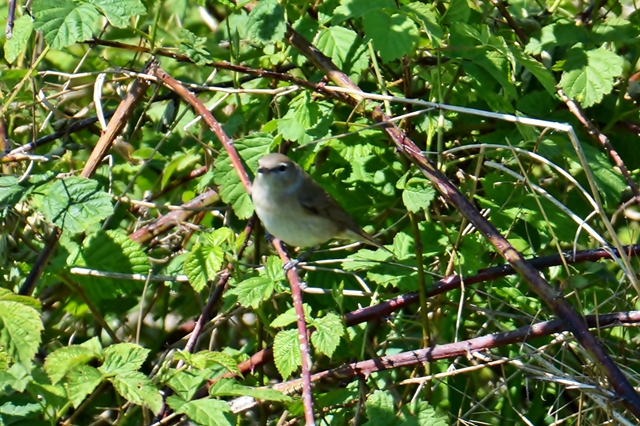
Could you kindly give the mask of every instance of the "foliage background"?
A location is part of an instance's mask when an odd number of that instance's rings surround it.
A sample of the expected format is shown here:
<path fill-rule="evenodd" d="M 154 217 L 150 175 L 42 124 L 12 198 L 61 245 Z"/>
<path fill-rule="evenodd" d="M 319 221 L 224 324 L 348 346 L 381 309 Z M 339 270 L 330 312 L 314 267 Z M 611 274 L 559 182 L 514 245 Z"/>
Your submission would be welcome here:
<path fill-rule="evenodd" d="M 260 387 L 298 376 L 299 354 L 290 294 L 280 263 L 256 230 L 244 252 L 244 228 L 254 209 L 217 137 L 163 86 L 151 86 L 105 160 L 90 179 L 79 177 L 101 132 L 100 123 L 67 132 L 73 122 L 114 110 L 151 53 L 156 52 L 164 71 L 196 90 L 232 138 L 250 174 L 263 154 L 285 148 L 364 226 L 394 251 L 395 257 L 365 248 L 316 252 L 305 268 L 307 321 L 317 330 L 312 337 L 313 371 L 322 371 L 351 362 L 497 333 L 552 318 L 549 311 L 516 275 L 455 290 L 365 324 L 345 327 L 339 315 L 430 285 L 444 275 L 468 276 L 502 261 L 488 244 L 388 142 L 366 113 L 378 102 L 406 133 L 425 151 L 518 250 L 531 257 L 610 244 L 633 244 L 637 241 L 638 218 L 632 195 L 617 165 L 579 119 L 589 119 L 605 134 L 635 180 L 640 166 L 637 68 L 640 20 L 634 5 L 626 2 L 455 1 L 259 1 L 247 8 L 230 2 L 33 0 L 29 14 L 19 4 L 13 37 L 3 41 L 4 61 L 0 63 L 4 156 L 0 180 L 1 234 L 0 241 L 0 424 L 159 424 L 158 412 L 169 416 L 161 424 L 176 424 L 184 416 L 199 424 L 273 424 L 302 418 L 301 401 Z M 386 371 L 313 389 L 322 424 L 557 424 L 565 420 L 596 425 L 610 419 L 633 421 L 609 393 L 603 375 L 569 333 L 425 364 Z M 537 118 L 573 125 L 593 174 L 586 173 L 567 134 L 470 114 L 425 108 L 414 102 L 367 101 L 355 108 L 323 94 L 324 74 L 285 41 L 288 23 L 366 92 Z M 548 268 L 543 274 L 583 315 L 633 310 L 637 303 L 632 270 L 612 261 Z M 598 337 L 634 384 L 638 382 L 637 330 L 631 326 L 598 330 Z M 218 192 L 195 215 L 140 245 L 131 235 L 210 188 Z M 226 294 L 192 354 L 181 349 L 209 297 L 211 285 L 229 262 L 234 266 Z M 206 398 L 192 399 L 206 381 L 237 370 L 236 364 L 273 343 L 275 360 L 235 380 L 218 381 Z M 241 395 L 257 396 L 261 404 L 234 415 L 226 402 Z M 85 271 L 166 276 L 158 282 L 81 274 Z M 57 228 L 62 231 L 48 261 L 38 257 Z M 319 85 L 314 92 L 293 84 L 287 75 Z M 18 148 L 60 132 L 34 150 Z M 543 188 L 563 209 L 540 195 L 533 185 Z M 591 234 L 567 212 L 589 221 Z M 606 215 L 594 215 L 593 196 Z M 568 107 L 574 99 L 584 115 Z M 427 376 L 422 384 L 404 381 Z M 274 72 L 260 79 L 257 70 Z"/>

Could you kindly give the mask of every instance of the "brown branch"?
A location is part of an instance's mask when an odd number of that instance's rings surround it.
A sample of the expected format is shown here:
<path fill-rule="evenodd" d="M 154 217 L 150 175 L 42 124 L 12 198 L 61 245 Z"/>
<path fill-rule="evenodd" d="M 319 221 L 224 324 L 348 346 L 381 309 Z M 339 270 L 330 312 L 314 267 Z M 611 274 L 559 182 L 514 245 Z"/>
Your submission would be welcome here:
<path fill-rule="evenodd" d="M 324 87 L 324 85 L 314 83 L 307 80 L 296 77 L 283 73 L 293 68 L 286 67 L 282 68 L 283 72 L 272 71 L 261 69 L 252 68 L 240 65 L 235 65 L 225 61 L 210 62 L 205 65 L 213 68 L 231 71 L 256 77 L 288 82 L 338 100 L 344 100 L 348 97 L 343 94 L 332 91 L 330 87 Z M 159 56 L 169 57 L 174 59 L 179 62 L 194 63 L 189 57 L 169 50 L 161 49 L 152 50 L 146 47 L 99 39 L 94 39 L 84 42 L 90 44 L 111 47 L 128 50 L 141 53 L 153 54 Z"/>
<path fill-rule="evenodd" d="M 514 247 L 499 233 L 498 229 L 479 213 L 473 205 L 443 173 L 439 171 L 433 162 L 426 157 L 410 138 L 394 124 L 388 122 L 389 118 L 378 105 L 371 114 L 374 121 L 387 123 L 384 129 L 389 139 L 395 144 L 396 148 L 410 159 L 432 183 L 437 190 L 467 219 L 477 228 L 494 247 L 528 283 L 530 288 L 552 309 L 557 316 L 568 324 L 569 329 L 580 343 L 588 352 L 597 365 L 601 366 L 616 391 L 621 395 L 628 410 L 640 419 L 640 397 L 622 372 L 609 356 L 596 338 L 589 332 L 580 316 L 562 296 L 558 291 L 549 285 Z M 358 87 L 323 54 L 288 26 L 286 38 L 296 49 L 320 68 L 336 85 L 359 91 Z M 358 99 L 359 95 L 353 94 L 354 100 Z"/>
<path fill-rule="evenodd" d="M 190 104 L 203 119 L 218 138 L 226 151 L 247 193 L 251 195 L 251 182 L 231 139 L 226 134 L 219 123 L 197 97 L 162 69 L 158 67 L 151 72 L 163 83 L 178 94 Z M 313 403 L 309 366 L 307 362 L 310 358 L 306 336 L 306 326 L 304 315 L 298 315 L 298 326 L 302 357 L 301 367 L 304 386 L 303 393 L 303 401 L 305 409 L 305 416 L 307 424 L 314 424 Z M 299 278 L 293 268 L 287 273 L 292 291 L 294 305 L 297 313 L 303 312 Z M 279 239 L 273 239 L 273 244 L 284 264 L 290 260 L 282 248 Z"/>
<path fill-rule="evenodd" d="M 473 353 L 517 343 L 566 331 L 568 327 L 566 323 L 559 319 L 521 327 L 511 331 L 488 335 L 454 343 L 445 344 L 437 346 L 349 364 L 338 368 L 317 373 L 312 376 L 312 382 L 325 382 L 349 380 L 357 376 L 366 377 L 373 373 L 397 368 L 414 366 L 442 359 L 454 358 L 460 356 L 467 356 Z M 587 327 L 601 329 L 605 327 L 620 325 L 630 325 L 640 322 L 640 311 L 633 311 L 599 315 L 588 315 L 583 318 Z M 299 386 L 299 379 L 284 383 L 276 384 L 273 388 L 283 391 L 294 389 Z"/>
<path fill-rule="evenodd" d="M 110 121 L 93 150 L 80 176 L 87 178 L 92 176 L 98 167 L 100 163 L 111 147 L 115 139 L 120 133 L 128 121 L 129 116 L 133 113 L 134 109 L 141 100 L 150 84 L 148 80 L 141 78 L 137 78 L 132 85 L 126 97 L 120 104 L 116 110 L 113 117 Z M 158 65 L 155 59 L 150 59 L 143 69 L 142 73 L 150 73 Z"/>
<path fill-rule="evenodd" d="M 218 193 L 211 188 L 181 206 L 186 210 L 175 210 L 163 216 L 154 222 L 141 228 L 128 236 L 139 244 L 147 243 L 153 238 L 161 234 L 174 227 L 178 224 L 185 221 L 198 212 L 192 209 L 205 207 L 213 204 L 219 201 L 220 197 Z"/>
<path fill-rule="evenodd" d="M 229 263 L 225 269 L 221 274 L 219 281 L 214 289 L 211 293 L 207 302 L 194 326 L 190 337 L 185 345 L 184 350 L 191 353 L 199 336 L 206 322 L 213 316 L 214 312 L 213 308 L 219 301 L 230 278 L 234 267 L 232 263 Z M 255 220 L 254 218 L 250 219 L 245 228 L 245 240 L 239 250 L 237 257 L 241 258 L 244 251 L 248 245 L 253 228 Z M 180 361 L 176 368 L 180 368 L 184 365 L 184 361 Z"/>
<path fill-rule="evenodd" d="M 384 317 L 416 303 L 420 303 L 420 296 L 418 292 L 411 292 L 375 305 L 353 311 L 344 315 L 345 326 L 352 326 Z M 476 275 L 465 277 L 455 275 L 446 277 L 432 285 L 426 292 L 426 297 L 433 297 L 461 287 L 462 280 L 467 286 L 511 275 L 515 273 L 514 269 L 509 263 L 480 270 Z M 611 259 L 619 254 L 616 249 L 592 249 L 575 252 L 564 252 L 561 256 L 557 254 L 536 258 L 528 259 L 529 263 L 538 270 L 554 266 L 587 262 L 593 262 L 603 259 Z M 258 366 L 271 362 L 273 358 L 272 347 L 270 346 L 253 355 L 247 360 L 237 366 L 242 375 L 250 373 Z M 640 256 L 640 244 L 624 247 L 628 256 Z M 226 373 L 223 378 L 236 377 L 231 373 Z"/>

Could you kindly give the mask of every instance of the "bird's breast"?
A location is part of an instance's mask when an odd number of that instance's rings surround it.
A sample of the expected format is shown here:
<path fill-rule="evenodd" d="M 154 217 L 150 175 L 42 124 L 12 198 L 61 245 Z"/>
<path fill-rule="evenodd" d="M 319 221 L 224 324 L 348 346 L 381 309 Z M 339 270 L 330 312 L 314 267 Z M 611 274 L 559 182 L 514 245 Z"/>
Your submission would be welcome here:
<path fill-rule="evenodd" d="M 339 231 L 339 226 L 321 214 L 317 215 L 311 214 L 301 206 L 296 195 L 278 196 L 256 185 L 253 191 L 253 201 L 256 213 L 269 233 L 292 246 L 301 247 L 310 247 L 319 245 L 335 237 Z"/>

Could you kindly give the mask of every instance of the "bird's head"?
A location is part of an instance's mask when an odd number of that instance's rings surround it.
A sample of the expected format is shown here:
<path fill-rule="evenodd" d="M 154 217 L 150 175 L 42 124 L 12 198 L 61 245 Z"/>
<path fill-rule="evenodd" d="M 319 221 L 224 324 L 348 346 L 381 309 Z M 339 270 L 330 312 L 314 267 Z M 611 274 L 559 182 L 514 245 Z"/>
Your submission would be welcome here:
<path fill-rule="evenodd" d="M 296 163 L 283 154 L 274 153 L 264 156 L 259 160 L 256 180 L 268 185 L 271 190 L 275 191 L 292 192 L 298 188 L 302 181 L 301 170 Z"/>

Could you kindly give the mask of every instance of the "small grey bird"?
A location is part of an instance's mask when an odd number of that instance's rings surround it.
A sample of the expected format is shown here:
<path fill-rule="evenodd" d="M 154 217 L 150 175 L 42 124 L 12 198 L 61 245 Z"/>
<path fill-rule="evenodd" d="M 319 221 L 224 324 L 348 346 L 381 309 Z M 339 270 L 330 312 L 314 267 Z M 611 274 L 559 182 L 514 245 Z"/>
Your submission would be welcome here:
<path fill-rule="evenodd" d="M 324 243 L 333 238 L 343 238 L 355 240 L 389 251 L 362 229 L 334 198 L 330 195 L 297 164 L 283 154 L 274 153 L 266 155 L 259 160 L 258 170 L 252 187 L 252 200 L 257 214 L 268 232 L 291 246 L 302 247 L 313 247 Z"/>

